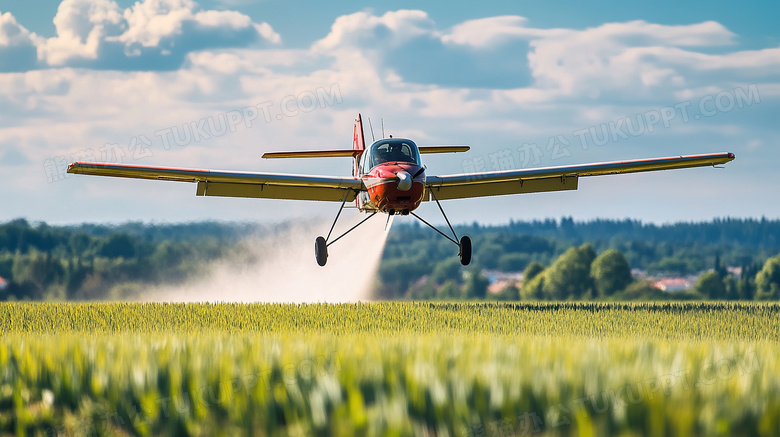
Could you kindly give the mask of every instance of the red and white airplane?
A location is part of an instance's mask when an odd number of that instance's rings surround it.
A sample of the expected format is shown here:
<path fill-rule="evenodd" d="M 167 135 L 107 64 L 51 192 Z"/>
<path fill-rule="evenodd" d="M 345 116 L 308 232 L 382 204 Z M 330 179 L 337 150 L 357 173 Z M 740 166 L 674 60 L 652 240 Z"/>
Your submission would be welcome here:
<path fill-rule="evenodd" d="M 734 153 L 721 153 L 587 164 L 578 165 L 439 176 L 428 176 L 419 155 L 431 153 L 466 152 L 469 146 L 418 146 L 411 140 L 391 137 L 377 140 L 366 149 L 362 120 L 359 114 L 354 125 L 352 150 L 275 152 L 263 154 L 263 158 L 289 158 L 350 157 L 354 159 L 353 176 L 347 177 L 222 171 L 80 162 L 69 164 L 68 173 L 197 183 L 197 196 L 210 196 L 307 200 L 340 202 L 341 206 L 327 236 L 316 238 L 315 253 L 318 264 L 323 267 L 327 261 L 329 246 L 379 212 L 391 215 L 412 215 L 457 245 L 461 264 L 468 265 L 471 259 L 471 241 L 468 236 L 458 238 L 439 202 L 441 200 L 526 193 L 576 190 L 581 177 L 720 165 L 735 159 Z M 341 211 L 348 202 L 356 202 L 357 209 L 371 214 L 338 238 L 330 238 Z M 436 201 L 452 234 L 452 238 L 414 213 L 422 201 Z"/>

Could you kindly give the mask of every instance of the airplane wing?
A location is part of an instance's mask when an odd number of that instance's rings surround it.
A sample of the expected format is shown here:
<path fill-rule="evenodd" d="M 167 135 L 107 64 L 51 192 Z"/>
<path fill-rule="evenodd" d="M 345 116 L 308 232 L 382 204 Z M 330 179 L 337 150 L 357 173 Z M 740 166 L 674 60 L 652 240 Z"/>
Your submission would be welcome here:
<path fill-rule="evenodd" d="M 331 201 L 343 201 L 346 195 L 348 201 L 353 201 L 358 193 L 363 187 L 361 180 L 350 177 L 336 177 L 304 175 L 222 171 L 113 164 L 76 162 L 69 165 L 67 173 L 103 176 L 172 181 L 197 183 L 197 196 L 239 197 L 306 200 Z"/>
<path fill-rule="evenodd" d="M 444 145 L 440 146 L 419 146 L 418 149 L 421 154 L 442 153 L 450 153 L 465 152 L 471 149 L 469 146 L 449 146 Z"/>
<path fill-rule="evenodd" d="M 432 192 L 438 200 L 553 191 L 577 190 L 579 177 L 642 172 L 717 165 L 727 163 L 735 158 L 734 153 L 716 153 L 714 154 L 680 156 L 640 160 L 620 161 L 553 167 L 440 176 L 430 176 L 426 178 L 427 192 Z"/>
<path fill-rule="evenodd" d="M 273 158 L 308 158 L 331 157 L 354 157 L 363 152 L 358 150 L 349 149 L 347 150 L 338 150 L 306 151 L 276 152 L 268 152 L 263 154 L 262 158 L 266 159 Z"/>
<path fill-rule="evenodd" d="M 343 150 L 326 150 L 304 151 L 272 152 L 263 153 L 262 158 L 268 159 L 273 158 L 308 158 L 331 157 L 355 157 L 363 152 L 362 150 L 347 149 Z M 417 148 L 421 154 L 444 153 L 448 153 L 465 152 L 469 150 L 470 146 L 421 146 Z"/>

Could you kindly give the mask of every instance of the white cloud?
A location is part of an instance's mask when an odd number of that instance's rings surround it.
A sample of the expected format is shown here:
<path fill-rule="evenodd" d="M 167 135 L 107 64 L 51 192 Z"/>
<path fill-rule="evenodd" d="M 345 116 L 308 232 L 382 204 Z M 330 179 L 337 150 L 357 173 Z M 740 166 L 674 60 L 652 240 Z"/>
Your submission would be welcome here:
<path fill-rule="evenodd" d="M 93 60 L 97 59 L 101 47 L 105 42 L 106 38 L 113 37 L 120 34 L 125 26 L 120 10 L 117 4 L 109 0 L 65 0 L 60 4 L 54 20 L 57 36 L 50 38 L 40 46 L 39 57 L 49 65 L 54 66 L 62 66 L 72 59 Z"/>
<path fill-rule="evenodd" d="M 32 42 L 33 36 L 34 35 L 18 23 L 15 18 L 9 11 L 5 13 L 0 13 L 0 46 L 9 46 L 24 45 Z"/>
<path fill-rule="evenodd" d="M 532 51 L 529 55 L 530 63 L 537 86 L 556 91 L 562 96 L 592 97 L 631 98 L 667 97 L 676 90 L 690 85 L 696 78 L 685 75 L 683 71 L 671 67 L 668 62 L 659 62 L 658 55 L 674 54 L 677 59 L 689 65 L 696 63 L 701 54 L 681 49 L 680 46 L 721 46 L 733 43 L 734 34 L 718 23 L 708 22 L 684 26 L 667 26 L 637 21 L 625 23 L 610 23 L 580 31 L 572 31 L 536 39 L 531 42 Z"/>
<path fill-rule="evenodd" d="M 59 6 L 54 21 L 57 33 L 55 37 L 38 41 L 38 57 L 43 64 L 56 67 L 69 66 L 103 69 L 130 70 L 173 70 L 180 67 L 188 53 L 206 49 L 246 46 L 261 43 L 277 44 L 282 39 L 267 22 L 254 23 L 249 16 L 236 11 L 201 10 L 193 0 L 146 0 L 137 2 L 127 9 L 122 9 L 112 0 L 64 0 Z"/>
<path fill-rule="evenodd" d="M 670 26 L 638 21 L 606 24 L 582 30 L 562 29 L 544 29 L 531 27 L 528 19 L 520 16 L 499 16 L 466 21 L 447 29 L 439 29 L 425 12 L 403 10 L 375 16 L 363 11 L 336 19 L 328 36 L 313 45 L 313 50 L 344 58 L 336 52 L 347 51 L 357 56 L 364 56 L 381 69 L 392 71 L 386 78 L 396 78 L 405 83 L 435 84 L 448 88 L 515 88 L 544 90 L 548 98 L 626 98 L 658 96 L 658 89 L 666 90 L 661 94 L 667 98 L 674 90 L 695 85 L 696 80 L 686 73 L 689 66 L 701 69 L 724 62 L 729 55 L 707 55 L 687 50 L 682 47 L 722 47 L 734 44 L 735 35 L 720 24 L 712 21 L 687 25 Z M 758 56 L 771 64 L 773 52 Z M 743 63 L 744 68 L 759 61 L 752 59 Z M 757 54 L 751 53 L 744 56 L 749 58 Z"/>
<path fill-rule="evenodd" d="M 182 33 L 182 23 L 193 19 L 194 2 L 186 0 L 148 0 L 141 3 L 137 3 L 122 13 L 128 25 L 127 31 L 117 38 L 128 46 L 138 44 L 144 47 L 152 47 L 160 45 L 162 39 L 166 39 Z M 243 22 L 244 27 L 249 23 Z"/>
<path fill-rule="evenodd" d="M 35 43 L 37 36 L 19 24 L 11 13 L 7 12 L 5 13 L 0 13 L 0 72 L 25 71 L 35 67 L 37 63 L 37 57 Z"/>
<path fill-rule="evenodd" d="M 417 10 L 400 10 L 385 13 L 382 17 L 378 17 L 366 12 L 360 12 L 338 17 L 332 26 L 329 35 L 314 44 L 314 50 L 346 50 L 354 48 L 369 49 L 380 49 L 392 46 L 399 46 L 417 37 L 435 34 L 434 23 L 428 16 L 426 12 Z"/>
<path fill-rule="evenodd" d="M 687 25 L 664 25 L 644 22 L 640 20 L 621 23 L 609 23 L 572 34 L 585 41 L 598 42 L 606 40 L 613 40 L 623 45 L 644 46 L 660 44 L 670 46 L 702 46 L 706 47 L 732 45 L 735 35 L 719 23 L 711 21 Z"/>
<path fill-rule="evenodd" d="M 425 11 L 411 10 L 398 10 L 376 16 L 366 12 L 361 12 L 340 17 L 333 23 L 329 35 L 313 44 L 312 50 L 317 53 L 326 53 L 346 60 L 349 56 L 366 58 L 382 72 L 382 76 L 388 79 L 396 78 L 407 83 L 430 85 L 441 85 L 447 88 L 513 88 L 528 85 L 530 77 L 526 55 L 528 49 L 526 41 L 505 39 L 506 44 L 499 47 L 482 47 L 472 44 L 459 44 L 466 31 L 461 31 L 455 38 L 448 31 L 439 29 Z"/>
<path fill-rule="evenodd" d="M 688 72 L 690 68 L 706 68 L 710 63 L 717 70 L 729 55 L 707 55 L 690 50 L 697 47 L 724 47 L 734 44 L 735 35 L 720 24 L 712 21 L 687 25 L 663 25 L 638 21 L 611 23 L 582 30 L 533 28 L 525 17 L 517 16 L 499 16 L 466 21 L 447 29 L 440 29 L 424 11 L 400 10 L 376 16 L 364 11 L 340 17 L 332 25 L 329 35 L 312 45 L 313 52 L 332 55 L 342 64 L 361 56 L 377 66 L 387 82 L 430 84 L 446 88 L 541 89 L 551 98 L 600 98 L 667 97 L 681 88 L 698 85 Z M 771 53 L 759 56 L 775 71 Z M 743 66 L 761 61 L 752 59 Z M 757 54 L 744 54 L 749 58 Z"/>
<path fill-rule="evenodd" d="M 234 11 L 200 11 L 193 2 L 142 2 L 124 10 L 109 1 L 84 3 L 67 0 L 57 16 L 57 36 L 43 43 L 6 13 L 2 17 L 0 46 L 30 41 L 47 46 L 42 59 L 58 59 L 64 66 L 0 75 L 0 152 L 15 149 L 30 160 L 6 159 L 4 171 L 12 171 L 17 192 L 52 203 L 50 192 L 58 195 L 58 217 L 81 221 L 80 197 L 100 198 L 117 210 L 112 217 L 142 219 L 162 215 L 178 219 L 216 217 L 277 219 L 321 211 L 331 212 L 333 205 L 288 202 L 196 199 L 190 186 L 112 180 L 97 184 L 94 178 L 73 178 L 58 184 L 47 184 L 43 160 L 91 149 L 99 160 L 103 145 L 114 142 L 126 148 L 125 162 L 299 173 L 349 172 L 349 163 L 337 160 L 325 167 L 315 160 L 263 161 L 259 157 L 264 150 L 349 147 L 351 121 L 358 111 L 373 118 L 375 133 L 379 131 L 378 117 L 384 117 L 387 132 L 416 139 L 422 144 L 466 143 L 474 146 L 471 154 L 429 158 L 431 173 L 462 173 L 464 159 L 481 158 L 490 170 L 490 153 L 509 148 L 516 158 L 523 143 L 538 143 L 543 154 L 538 165 L 559 165 L 568 163 L 730 149 L 732 144 L 762 145 L 733 150 L 739 157 L 753 149 L 777 155 L 768 145 L 777 143 L 766 135 L 780 91 L 778 80 L 780 49 L 731 50 L 735 35 L 715 22 L 669 27 L 646 22 L 612 23 L 584 30 L 534 28 L 528 20 L 518 16 L 492 17 L 441 28 L 423 11 L 396 11 L 377 16 L 363 11 L 336 19 L 329 33 L 310 47 L 295 50 L 269 44 L 237 48 L 247 32 L 269 43 L 280 40 L 271 27 Z M 572 141 L 572 131 L 718 91 L 759 80 L 762 102 L 742 112 L 762 116 L 733 119 L 739 111 L 629 140 L 584 150 L 573 142 L 570 158 L 553 161 L 546 145 L 551 135 L 565 135 Z M 267 101 L 276 115 L 283 98 L 337 84 L 343 102 L 293 117 L 273 118 L 216 138 L 164 149 L 154 132 Z M 113 62 L 129 70 L 134 62 L 151 64 L 167 57 L 180 57 L 170 71 L 106 71 Z M 132 137 L 143 134 L 154 141 L 152 157 L 136 160 L 127 148 Z M 533 197 L 505 203 L 507 210 L 524 214 L 547 203 Z M 47 210 L 31 208 L 12 214 L 44 217 Z M 460 218 L 470 219 L 474 203 L 465 203 Z M 176 196 L 176 211 L 170 210 L 171 196 Z M 207 45 L 213 36 L 224 45 Z M 111 208 L 99 218 L 109 219 Z"/>
<path fill-rule="evenodd" d="M 520 16 L 498 16 L 466 21 L 453 27 L 450 32 L 442 36 L 442 40 L 447 43 L 471 46 L 478 48 L 486 48 L 504 43 L 510 40 L 517 39 L 528 40 L 543 37 L 559 36 L 563 34 L 568 34 L 572 31 L 564 29 L 539 29 L 527 27 L 528 19 Z"/>

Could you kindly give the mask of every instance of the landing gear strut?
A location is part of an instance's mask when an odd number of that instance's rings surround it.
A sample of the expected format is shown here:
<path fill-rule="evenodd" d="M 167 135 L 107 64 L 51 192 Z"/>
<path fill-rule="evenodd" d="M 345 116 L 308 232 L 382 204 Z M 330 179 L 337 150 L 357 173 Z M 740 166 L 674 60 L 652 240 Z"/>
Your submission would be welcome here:
<path fill-rule="evenodd" d="M 315 242 L 315 256 L 319 266 L 326 266 L 328 255 L 327 247 L 334 243 L 362 224 L 375 215 L 378 212 L 374 212 L 354 226 L 336 238 L 331 241 L 327 241 L 329 240 L 337 221 L 351 192 L 348 191 L 345 196 L 328 234 L 327 237 L 318 236 Z"/>
<path fill-rule="evenodd" d="M 432 189 L 430 193 L 438 206 L 454 238 L 447 235 L 423 219 L 413 212 L 410 212 L 410 214 L 455 244 L 459 247 L 459 256 L 461 264 L 465 266 L 470 264 L 472 252 L 472 248 L 471 239 L 467 236 L 463 236 L 459 241 L 457 236 Z"/>

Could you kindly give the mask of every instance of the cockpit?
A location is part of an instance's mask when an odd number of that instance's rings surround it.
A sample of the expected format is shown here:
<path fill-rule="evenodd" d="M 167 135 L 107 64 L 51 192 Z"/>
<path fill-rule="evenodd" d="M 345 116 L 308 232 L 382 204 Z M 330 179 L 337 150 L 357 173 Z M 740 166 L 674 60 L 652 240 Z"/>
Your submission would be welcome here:
<path fill-rule="evenodd" d="M 367 172 L 375 166 L 387 162 L 404 162 L 419 165 L 420 161 L 419 151 L 415 143 L 410 140 L 404 139 L 383 139 L 372 144 L 364 154 L 361 164 L 361 168 L 363 172 Z"/>

